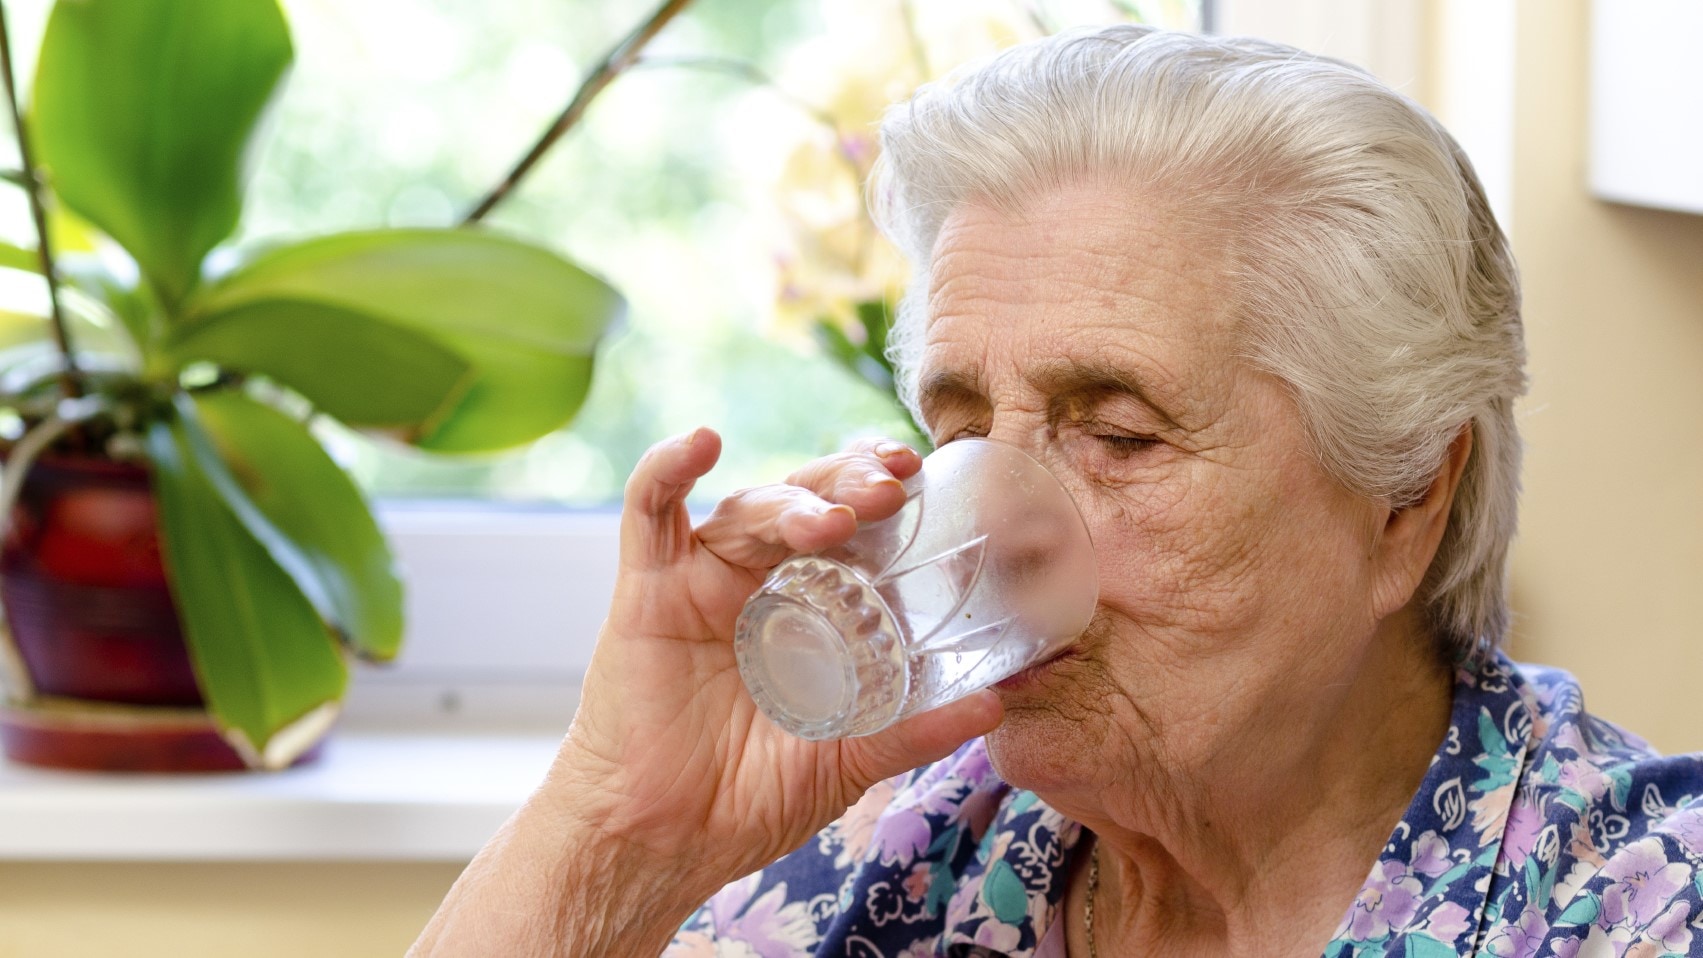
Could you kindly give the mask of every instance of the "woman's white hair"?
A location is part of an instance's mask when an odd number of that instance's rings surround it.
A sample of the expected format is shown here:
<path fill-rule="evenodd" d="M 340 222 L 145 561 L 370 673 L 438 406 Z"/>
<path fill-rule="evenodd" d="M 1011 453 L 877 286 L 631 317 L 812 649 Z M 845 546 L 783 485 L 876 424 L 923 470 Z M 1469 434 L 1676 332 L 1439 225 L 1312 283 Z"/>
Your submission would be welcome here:
<path fill-rule="evenodd" d="M 1463 662 L 1491 655 L 1507 631 L 1506 556 L 1516 525 L 1521 449 L 1512 406 L 1526 386 L 1516 266 L 1470 164 L 1458 145 L 1426 111 L 1355 67 L 1278 44 L 1118 26 L 1029 42 L 922 89 L 883 117 L 881 161 L 870 190 L 877 218 L 913 264 L 912 282 L 888 340 L 902 398 L 914 414 L 932 251 L 944 218 L 968 201 L 1019 209 L 1026 197 L 1082 181 L 1136 190 L 1231 252 L 1227 291 L 1244 327 L 1248 360 L 1286 382 L 1296 400 L 1317 458 L 1345 486 L 1400 508 L 1423 497 L 1463 428 L 1471 428 L 1472 447 L 1441 545 L 1421 588 L 1432 633 Z"/>

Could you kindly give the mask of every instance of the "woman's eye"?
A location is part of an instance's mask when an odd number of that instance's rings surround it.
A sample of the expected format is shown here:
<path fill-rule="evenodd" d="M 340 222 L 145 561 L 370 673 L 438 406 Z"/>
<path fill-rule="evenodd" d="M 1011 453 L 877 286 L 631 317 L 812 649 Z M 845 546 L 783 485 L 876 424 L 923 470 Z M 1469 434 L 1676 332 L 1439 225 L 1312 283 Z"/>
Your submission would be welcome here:
<path fill-rule="evenodd" d="M 1158 440 L 1121 434 L 1097 433 L 1090 432 L 1091 437 L 1105 448 L 1114 459 L 1126 459 L 1156 444 Z"/>
<path fill-rule="evenodd" d="M 936 444 L 937 446 L 961 439 L 972 438 L 985 438 L 986 434 L 984 430 L 973 428 L 966 428 L 947 432 Z"/>

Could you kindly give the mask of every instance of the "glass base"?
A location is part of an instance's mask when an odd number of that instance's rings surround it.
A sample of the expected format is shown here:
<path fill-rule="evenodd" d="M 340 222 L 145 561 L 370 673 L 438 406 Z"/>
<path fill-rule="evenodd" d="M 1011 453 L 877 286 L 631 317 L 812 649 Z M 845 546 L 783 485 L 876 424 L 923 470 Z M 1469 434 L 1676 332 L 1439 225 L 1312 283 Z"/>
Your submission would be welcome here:
<path fill-rule="evenodd" d="M 891 610 L 872 586 L 848 566 L 819 556 L 797 556 L 777 566 L 742 614 L 736 627 L 735 648 L 741 674 L 757 705 L 775 724 L 802 738 L 819 740 L 866 734 L 887 726 L 900 714 L 910 688 L 901 635 Z"/>

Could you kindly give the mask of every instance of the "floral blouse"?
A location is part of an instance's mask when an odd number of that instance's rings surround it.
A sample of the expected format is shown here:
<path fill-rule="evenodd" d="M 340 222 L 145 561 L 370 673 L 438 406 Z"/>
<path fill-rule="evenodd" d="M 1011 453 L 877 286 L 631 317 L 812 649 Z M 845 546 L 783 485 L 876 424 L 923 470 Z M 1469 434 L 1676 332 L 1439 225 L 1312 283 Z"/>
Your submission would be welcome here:
<path fill-rule="evenodd" d="M 1498 659 L 1457 675 L 1451 725 L 1416 795 L 1324 951 L 1324 958 L 1389 955 L 1417 958 L 1486 954 L 1502 958 L 1703 957 L 1703 753 L 1663 758 L 1636 737 L 1586 713 L 1577 681 L 1563 672 Z M 1030 793 L 998 780 L 978 739 L 947 759 L 876 786 L 842 818 L 801 849 L 718 893 L 675 935 L 668 956 L 915 958 L 940 955 L 1033 957 L 1060 914 L 1064 877 L 1082 829 Z"/>

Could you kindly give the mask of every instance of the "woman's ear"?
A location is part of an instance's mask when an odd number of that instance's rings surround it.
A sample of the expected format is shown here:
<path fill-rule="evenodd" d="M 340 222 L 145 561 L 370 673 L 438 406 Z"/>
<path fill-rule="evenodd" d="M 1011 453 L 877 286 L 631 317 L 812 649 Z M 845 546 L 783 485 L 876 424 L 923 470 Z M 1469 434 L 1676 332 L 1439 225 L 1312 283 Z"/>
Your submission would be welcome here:
<path fill-rule="evenodd" d="M 1446 529 L 1461 478 L 1473 447 L 1473 425 L 1469 421 L 1459 429 L 1435 475 L 1420 499 L 1389 513 L 1375 547 L 1375 558 L 1378 568 L 1377 614 L 1381 617 L 1390 615 L 1407 605 L 1423 581 Z"/>

